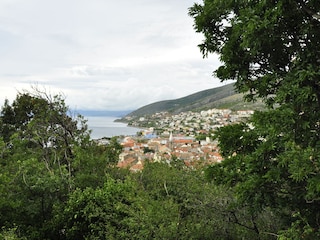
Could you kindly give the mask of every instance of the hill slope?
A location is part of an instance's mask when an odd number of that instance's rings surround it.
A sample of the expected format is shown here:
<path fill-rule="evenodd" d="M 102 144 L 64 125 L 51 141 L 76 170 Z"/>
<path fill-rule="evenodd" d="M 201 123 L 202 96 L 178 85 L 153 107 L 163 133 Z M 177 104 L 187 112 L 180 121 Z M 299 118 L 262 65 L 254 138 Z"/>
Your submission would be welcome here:
<path fill-rule="evenodd" d="M 150 104 L 140 108 L 134 111 L 126 116 L 140 116 L 149 115 L 153 114 L 157 112 L 162 112 L 166 111 L 175 114 L 182 112 L 191 111 L 199 111 L 214 108 L 228 108 L 233 110 L 246 109 L 252 109 L 263 108 L 262 103 L 251 104 L 243 102 L 243 95 L 235 92 L 234 85 L 235 84 L 231 83 L 223 86 L 202 91 L 178 99 L 161 101 Z"/>

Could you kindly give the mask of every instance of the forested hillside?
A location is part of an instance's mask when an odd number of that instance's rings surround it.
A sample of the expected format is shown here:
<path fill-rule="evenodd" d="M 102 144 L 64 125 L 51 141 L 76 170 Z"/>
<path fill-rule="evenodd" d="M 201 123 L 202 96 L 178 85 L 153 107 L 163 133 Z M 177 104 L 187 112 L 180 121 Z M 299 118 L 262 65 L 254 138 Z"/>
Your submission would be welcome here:
<path fill-rule="evenodd" d="M 158 112 L 169 112 L 173 114 L 190 111 L 197 112 L 214 108 L 227 108 L 233 110 L 261 110 L 265 109 L 265 104 L 259 100 L 254 103 L 250 102 L 246 102 L 244 99 L 244 94 L 238 93 L 235 91 L 235 87 L 233 83 L 222 86 L 202 91 L 186 96 L 182 98 L 170 100 L 166 100 L 149 104 L 138 109 L 125 116 L 133 116 L 137 117 L 147 115 L 151 115 Z"/>
<path fill-rule="evenodd" d="M 203 109 L 207 105 L 212 104 L 216 101 L 218 101 L 226 97 L 234 95 L 235 93 L 234 84 L 229 84 L 224 86 L 216 88 L 206 90 L 192 94 L 182 98 L 171 100 L 166 100 L 150 104 L 140 108 L 127 115 L 128 116 L 138 116 L 149 115 L 153 114 L 157 112 L 165 112 L 165 111 L 173 113 L 178 113 L 192 110 L 194 111 L 198 109 Z"/>

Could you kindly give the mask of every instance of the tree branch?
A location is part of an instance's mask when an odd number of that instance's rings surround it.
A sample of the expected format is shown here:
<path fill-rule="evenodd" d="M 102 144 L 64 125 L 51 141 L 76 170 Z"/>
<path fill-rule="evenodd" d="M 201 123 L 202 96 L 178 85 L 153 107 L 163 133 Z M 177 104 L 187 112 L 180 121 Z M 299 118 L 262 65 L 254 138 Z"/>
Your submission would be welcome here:
<path fill-rule="evenodd" d="M 300 3 L 303 10 L 304 11 L 314 19 L 320 22 L 320 14 L 319 12 L 315 12 L 308 8 L 303 2 L 299 1 L 299 3 Z"/>
<path fill-rule="evenodd" d="M 164 185 L 163 183 L 167 196 L 169 196 L 169 193 L 167 189 L 166 182 L 164 182 Z"/>

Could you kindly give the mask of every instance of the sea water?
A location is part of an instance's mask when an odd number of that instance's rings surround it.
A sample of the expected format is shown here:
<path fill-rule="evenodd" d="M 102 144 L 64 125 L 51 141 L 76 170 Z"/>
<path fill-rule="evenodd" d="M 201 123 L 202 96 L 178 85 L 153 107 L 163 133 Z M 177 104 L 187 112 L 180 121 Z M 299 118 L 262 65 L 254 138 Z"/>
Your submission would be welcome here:
<path fill-rule="evenodd" d="M 88 123 L 88 128 L 92 130 L 91 134 L 91 138 L 94 139 L 99 139 L 105 137 L 110 137 L 123 135 L 128 136 L 136 135 L 137 132 L 141 131 L 141 129 L 133 127 L 127 126 L 127 124 L 126 123 L 116 122 L 114 121 L 118 118 L 116 117 L 104 116 L 85 116 L 84 118 L 88 120 L 87 125 Z"/>

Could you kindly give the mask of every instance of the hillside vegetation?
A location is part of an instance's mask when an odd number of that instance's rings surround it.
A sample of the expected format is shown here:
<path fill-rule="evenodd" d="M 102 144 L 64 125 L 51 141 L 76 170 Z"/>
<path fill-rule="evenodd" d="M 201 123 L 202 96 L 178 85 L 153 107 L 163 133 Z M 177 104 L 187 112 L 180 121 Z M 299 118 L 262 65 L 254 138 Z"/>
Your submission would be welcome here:
<path fill-rule="evenodd" d="M 243 94 L 236 93 L 233 83 L 222 86 L 202 91 L 180 98 L 172 100 L 166 100 L 153 103 L 142 107 L 134 111 L 126 116 L 140 116 L 149 115 L 153 114 L 157 112 L 170 112 L 176 114 L 183 112 L 190 111 L 198 111 L 205 110 L 213 108 L 227 108 L 232 110 L 257 109 L 263 109 L 264 107 L 263 103 L 260 101 L 253 103 L 248 103 L 243 100 Z"/>
<path fill-rule="evenodd" d="M 107 144 L 90 139 L 90 132 L 84 118 L 80 115 L 73 117 L 69 116 L 70 109 L 66 106 L 63 96 L 51 96 L 40 91 L 33 93 L 20 93 L 11 105 L 7 99 L 0 113 L 0 239 L 21 240 L 42 240 L 128 239 L 132 240 L 149 239 L 176 239 L 183 240 L 192 239 L 211 240 L 213 235 L 215 239 L 253 239 L 270 240 L 269 236 L 260 236 L 258 232 L 245 226 L 249 222 L 255 224 L 261 232 L 277 232 L 283 226 L 282 219 L 275 213 L 267 209 L 253 218 L 246 205 L 236 205 L 236 197 L 229 189 L 206 180 L 203 165 L 187 168 L 183 159 L 173 156 L 170 160 L 160 159 L 156 162 L 151 158 L 141 159 L 144 168 L 139 171 L 133 171 L 129 168 L 119 168 L 119 160 L 132 161 L 133 157 L 130 152 L 124 159 L 122 137 L 113 137 Z M 143 146 L 143 151 L 147 153 L 153 150 Z M 235 221 L 229 221 L 236 217 Z"/>

